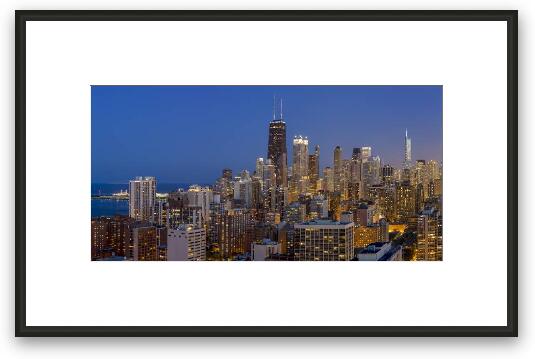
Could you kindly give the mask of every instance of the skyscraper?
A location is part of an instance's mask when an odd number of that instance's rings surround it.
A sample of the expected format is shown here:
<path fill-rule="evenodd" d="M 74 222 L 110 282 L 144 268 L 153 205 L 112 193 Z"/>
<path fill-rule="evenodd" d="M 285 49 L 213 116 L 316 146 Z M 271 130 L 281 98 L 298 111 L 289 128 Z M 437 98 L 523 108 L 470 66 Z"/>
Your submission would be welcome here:
<path fill-rule="evenodd" d="M 129 181 L 129 216 L 138 221 L 153 221 L 155 212 L 156 192 L 156 181 L 155 177 L 136 177 L 136 179 Z"/>
<path fill-rule="evenodd" d="M 394 169 L 391 165 L 387 164 L 386 165 L 382 167 L 381 172 L 382 182 L 387 184 L 392 183 L 392 182 L 394 178 Z"/>
<path fill-rule="evenodd" d="M 263 176 L 263 188 L 265 192 L 269 191 L 272 188 L 276 186 L 276 178 L 275 167 L 272 163 L 271 160 L 267 160 L 265 164 L 264 163 Z"/>
<path fill-rule="evenodd" d="M 230 181 L 233 179 L 232 169 L 226 168 L 225 167 L 222 171 L 222 178 L 224 178 Z"/>
<path fill-rule="evenodd" d="M 210 218 L 209 235 L 210 233 L 210 243 L 216 244 L 218 251 L 218 255 L 220 259 L 230 259 L 237 254 L 243 253 L 250 248 L 250 243 L 254 234 L 254 221 L 249 211 L 243 208 L 239 209 L 238 208 L 226 210 L 222 205 L 217 206 L 213 206 L 213 212 Z"/>
<path fill-rule="evenodd" d="M 251 208 L 253 203 L 253 195 L 252 180 L 247 170 L 243 170 L 238 181 L 235 181 L 234 188 L 234 199 L 240 201 L 240 205 L 247 208 Z"/>
<path fill-rule="evenodd" d="M 316 144 L 314 154 L 309 155 L 308 160 L 308 164 L 309 188 L 311 193 L 316 193 L 317 191 L 319 176 L 319 153 L 320 149 L 318 144 L 317 146 Z"/>
<path fill-rule="evenodd" d="M 349 161 L 348 186 L 348 199 L 354 201 L 362 198 L 362 159 L 361 148 L 353 148 L 353 153 L 351 158 Z"/>
<path fill-rule="evenodd" d="M 323 172 L 324 182 L 323 180 L 324 187 L 324 191 L 329 192 L 333 192 L 334 190 L 334 176 L 333 171 L 331 167 L 325 167 Z"/>
<path fill-rule="evenodd" d="M 410 168 L 411 164 L 411 138 L 408 137 L 408 132 L 406 128 L 404 147 L 404 168 Z"/>
<path fill-rule="evenodd" d="M 263 207 L 264 196 L 262 188 L 262 181 L 260 177 L 254 176 L 251 180 L 251 207 L 259 209 L 262 209 Z"/>
<path fill-rule="evenodd" d="M 352 157 L 352 159 L 357 160 L 357 159 L 361 159 L 362 157 L 361 152 L 361 148 L 356 147 L 358 148 L 353 148 Z"/>
<path fill-rule="evenodd" d="M 167 240 L 167 228 L 155 226 L 150 224 L 141 222 L 133 226 L 131 235 L 128 242 L 125 246 L 125 254 L 127 258 L 136 261 L 157 261 L 160 257 L 160 243 Z"/>
<path fill-rule="evenodd" d="M 427 161 L 426 168 L 427 176 L 430 181 L 436 179 L 440 179 L 440 167 L 437 161 L 433 160 L 429 160 L 431 161 Z"/>
<path fill-rule="evenodd" d="M 395 198 L 396 191 L 396 187 L 389 183 L 384 184 L 372 186 L 368 188 L 368 195 L 369 199 L 375 203 L 376 207 L 376 213 L 382 217 L 386 217 L 388 220 L 395 221 L 396 217 L 395 209 L 396 201 L 396 196 Z"/>
<path fill-rule="evenodd" d="M 365 198 L 369 198 L 368 188 L 372 186 L 381 183 L 381 174 L 380 157 L 376 156 L 372 157 L 371 156 L 364 159 L 362 165 L 362 172 L 361 176 L 362 182 L 362 194 Z M 370 150 L 369 154 L 371 155 L 371 149 L 372 148 L 368 147 Z"/>
<path fill-rule="evenodd" d="M 225 168 L 222 172 L 222 176 L 218 179 L 214 188 L 215 192 L 220 195 L 221 200 L 225 201 L 233 197 L 233 177 L 231 169 Z"/>
<path fill-rule="evenodd" d="M 202 187 L 198 185 L 191 185 L 186 193 L 188 204 L 191 207 L 195 207 L 201 209 L 202 223 L 207 223 L 209 220 L 210 209 L 210 205 L 213 201 L 213 191 L 208 187 Z"/>
<path fill-rule="evenodd" d="M 361 147 L 361 157 L 363 161 L 365 161 L 369 159 L 371 157 L 372 149 L 372 148 L 368 146 L 366 147 Z"/>
<path fill-rule="evenodd" d="M 134 222 L 131 218 L 124 216 L 116 216 L 112 217 L 103 217 L 93 218 L 91 221 L 91 260 L 98 260 L 113 256 L 125 257 L 125 245 L 129 240 L 131 233 L 130 227 L 132 226 Z"/>
<path fill-rule="evenodd" d="M 334 150 L 334 174 L 333 172 L 334 180 L 334 191 L 341 191 L 341 185 L 343 172 L 342 159 L 342 150 L 340 146 L 336 146 Z"/>
<path fill-rule="evenodd" d="M 264 178 L 264 165 L 265 167 L 264 159 L 262 158 L 257 158 L 256 163 L 255 171 L 254 175 L 262 179 Z"/>
<path fill-rule="evenodd" d="M 278 120 L 276 119 L 275 104 L 273 110 L 273 118 L 269 125 L 268 150 L 267 158 L 271 160 L 272 164 L 275 166 L 276 182 L 277 186 L 282 187 L 287 187 L 287 158 L 286 135 L 286 124 L 283 119 L 282 106 L 282 99 L 281 101 L 280 116 Z"/>
<path fill-rule="evenodd" d="M 415 211 L 415 192 L 414 188 L 409 181 L 404 181 L 396 183 L 395 202 L 396 200 L 395 206 L 397 213 L 397 222 L 407 222 L 408 218 L 414 215 Z"/>
<path fill-rule="evenodd" d="M 417 260 L 422 261 L 441 261 L 443 256 L 442 251 L 442 217 L 439 211 L 434 208 L 425 208 L 417 218 Z"/>
<path fill-rule="evenodd" d="M 298 194 L 302 194 L 307 192 L 308 188 L 308 138 L 301 136 L 296 136 L 293 140 L 293 152 L 292 175 L 292 189 Z"/>

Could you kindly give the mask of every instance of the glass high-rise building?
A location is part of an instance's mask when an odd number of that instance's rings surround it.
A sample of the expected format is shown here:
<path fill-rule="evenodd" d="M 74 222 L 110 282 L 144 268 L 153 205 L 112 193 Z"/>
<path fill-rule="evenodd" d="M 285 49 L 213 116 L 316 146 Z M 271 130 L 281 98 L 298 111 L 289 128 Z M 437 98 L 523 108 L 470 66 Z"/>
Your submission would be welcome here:
<path fill-rule="evenodd" d="M 151 222 L 154 220 L 156 199 L 156 181 L 155 177 L 136 177 L 136 179 L 129 181 L 129 216 L 138 221 L 147 221 Z"/>
<path fill-rule="evenodd" d="M 371 147 L 367 146 L 365 147 L 361 147 L 361 154 L 362 160 L 366 161 L 367 160 L 371 157 L 372 149 Z"/>
<path fill-rule="evenodd" d="M 293 153 L 292 176 L 293 190 L 298 194 L 302 194 L 307 192 L 308 188 L 308 146 L 308 138 L 301 136 L 296 136 L 293 140 Z"/>
<path fill-rule="evenodd" d="M 404 167 L 406 168 L 410 168 L 412 159 L 411 156 L 411 138 L 408 137 L 408 132 L 406 128 L 404 147 Z"/>

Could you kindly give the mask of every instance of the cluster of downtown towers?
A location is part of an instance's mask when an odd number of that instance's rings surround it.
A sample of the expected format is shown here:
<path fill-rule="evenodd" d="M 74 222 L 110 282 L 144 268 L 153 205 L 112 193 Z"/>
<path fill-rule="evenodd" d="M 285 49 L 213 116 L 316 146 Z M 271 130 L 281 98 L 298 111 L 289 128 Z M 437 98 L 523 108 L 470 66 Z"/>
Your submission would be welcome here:
<path fill-rule="evenodd" d="M 342 147 L 334 147 L 333 165 L 319 170 L 320 149 L 317 145 L 310 154 L 308 137 L 294 136 L 292 143 L 292 157 L 288 159 L 286 126 L 282 112 L 276 117 L 275 112 L 269 126 L 267 158 L 257 158 L 254 174 L 244 170 L 235 177 L 230 169 L 223 169 L 221 177 L 211 186 L 194 185 L 165 194 L 157 193 L 157 182 L 155 177 L 138 177 L 130 181 L 128 194 L 122 193 L 117 197 L 129 201 L 129 216 L 116 215 L 91 218 L 91 260 L 129 260 L 162 261 L 199 260 L 309 261 L 368 261 L 416 260 L 431 261 L 442 260 L 442 163 L 434 160 L 411 160 L 411 140 L 405 131 L 404 148 L 399 150 L 404 162 L 400 168 L 382 164 L 379 156 L 373 156 L 371 147 L 353 147 L 350 158 L 344 158 Z"/>

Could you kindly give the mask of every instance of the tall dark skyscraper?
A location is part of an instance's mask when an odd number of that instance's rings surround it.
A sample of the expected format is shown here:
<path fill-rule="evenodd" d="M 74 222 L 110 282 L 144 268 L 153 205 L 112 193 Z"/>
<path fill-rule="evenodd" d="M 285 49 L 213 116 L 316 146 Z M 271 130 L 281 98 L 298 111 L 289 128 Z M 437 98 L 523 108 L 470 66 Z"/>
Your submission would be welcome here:
<path fill-rule="evenodd" d="M 278 120 L 276 118 L 275 104 L 274 103 L 273 118 L 269 125 L 268 152 L 267 158 L 271 160 L 275 167 L 276 181 L 277 186 L 282 187 L 287 187 L 287 157 L 286 134 L 286 124 L 283 119 L 282 106 L 282 101 L 281 99 L 280 108 L 280 116 Z"/>
<path fill-rule="evenodd" d="M 362 151 L 360 147 L 356 148 L 353 148 L 352 157 L 352 159 L 357 160 L 362 159 Z"/>

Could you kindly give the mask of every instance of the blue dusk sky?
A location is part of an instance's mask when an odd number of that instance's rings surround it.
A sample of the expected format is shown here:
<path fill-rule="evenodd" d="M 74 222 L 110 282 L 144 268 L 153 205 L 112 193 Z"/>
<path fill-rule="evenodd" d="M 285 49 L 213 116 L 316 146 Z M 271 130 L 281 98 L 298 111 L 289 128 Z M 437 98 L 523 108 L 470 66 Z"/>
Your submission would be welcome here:
<path fill-rule="evenodd" d="M 442 161 L 442 86 L 92 86 L 91 94 L 92 138 L 92 183 L 124 183 L 136 176 L 155 176 L 159 182 L 212 184 L 220 175 L 223 168 L 231 168 L 236 175 L 243 169 L 254 170 L 256 158 L 267 156 L 268 127 L 273 115 L 273 96 L 283 99 L 283 114 L 287 127 L 288 163 L 291 167 L 291 142 L 294 135 L 308 136 L 311 154 L 316 144 L 320 146 L 320 167 L 332 166 L 334 148 L 338 145 L 342 147 L 344 158 L 350 158 L 353 147 L 372 146 L 372 155 L 379 155 L 383 163 L 399 167 L 403 160 L 404 138 L 406 127 L 412 142 L 412 160 L 418 159 Z"/>

